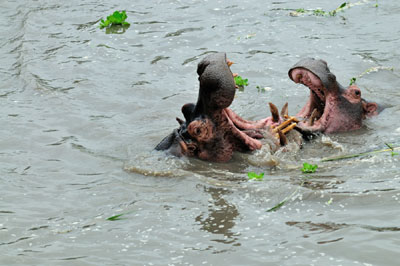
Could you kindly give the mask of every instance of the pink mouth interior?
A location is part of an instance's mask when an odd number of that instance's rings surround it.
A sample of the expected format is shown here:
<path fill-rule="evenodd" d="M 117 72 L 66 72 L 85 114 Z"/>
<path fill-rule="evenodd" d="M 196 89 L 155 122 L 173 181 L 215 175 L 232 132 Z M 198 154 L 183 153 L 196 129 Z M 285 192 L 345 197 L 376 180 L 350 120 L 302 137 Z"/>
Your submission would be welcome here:
<path fill-rule="evenodd" d="M 314 125 L 319 124 L 322 117 L 326 108 L 326 99 L 327 95 L 326 90 L 323 85 L 320 79 L 316 75 L 309 71 L 302 68 L 298 68 L 291 71 L 291 76 L 294 82 L 302 84 L 306 86 L 310 89 L 310 97 L 307 103 L 297 115 L 297 116 L 302 117 L 306 119 L 310 117 L 313 111 L 316 109 L 318 114 L 315 118 Z"/>

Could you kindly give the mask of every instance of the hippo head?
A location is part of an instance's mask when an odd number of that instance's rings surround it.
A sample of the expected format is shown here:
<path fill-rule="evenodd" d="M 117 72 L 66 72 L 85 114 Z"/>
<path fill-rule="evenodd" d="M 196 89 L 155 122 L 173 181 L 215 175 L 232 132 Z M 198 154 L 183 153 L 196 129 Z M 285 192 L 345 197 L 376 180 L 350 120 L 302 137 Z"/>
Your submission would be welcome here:
<path fill-rule="evenodd" d="M 155 150 L 167 150 L 171 153 L 177 156 L 183 155 L 192 156 L 214 161 L 225 161 L 229 160 L 234 149 L 233 143 L 227 140 L 224 135 L 224 131 L 229 132 L 229 121 L 224 111 L 232 102 L 235 95 L 236 87 L 232 73 L 230 69 L 231 62 L 226 57 L 226 53 L 215 53 L 207 56 L 200 61 L 197 68 L 197 72 L 200 86 L 197 102 L 196 104 L 190 103 L 184 104 L 181 110 L 186 121 L 177 118 L 180 127 L 167 136 L 156 146 Z"/>
<path fill-rule="evenodd" d="M 155 150 L 166 150 L 176 156 L 184 155 L 210 161 L 223 162 L 230 160 L 234 151 L 244 152 L 262 148 L 262 144 L 259 139 L 267 137 L 272 139 L 272 143 L 276 143 L 277 147 L 288 142 L 284 134 L 291 130 L 295 126 L 293 118 L 280 127 L 275 127 L 283 120 L 280 116 L 276 107 L 270 102 L 270 108 L 273 115 L 264 119 L 257 121 L 248 121 L 235 114 L 229 107 L 234 99 L 236 89 L 236 85 L 230 67 L 232 63 L 226 57 L 225 53 L 216 53 L 209 55 L 202 59 L 198 65 L 197 70 L 200 87 L 196 104 L 190 103 L 183 105 L 182 112 L 185 120 L 178 118 L 179 127 L 166 137 L 156 146 Z M 275 126 L 273 134 L 265 133 Z M 280 113 L 287 114 L 287 107 Z"/>
<path fill-rule="evenodd" d="M 353 85 L 345 88 L 338 83 L 334 74 L 330 72 L 326 62 L 322 60 L 318 60 L 311 58 L 306 58 L 301 60 L 290 69 L 288 73 L 290 78 L 297 83 L 302 83 L 310 89 L 310 97 L 306 104 L 296 116 L 305 119 L 297 125 L 303 132 L 318 132 L 329 133 L 349 131 L 359 129 L 362 125 L 364 119 L 378 114 L 378 106 L 376 103 L 367 101 L 361 97 L 361 91 L 357 86 Z"/>

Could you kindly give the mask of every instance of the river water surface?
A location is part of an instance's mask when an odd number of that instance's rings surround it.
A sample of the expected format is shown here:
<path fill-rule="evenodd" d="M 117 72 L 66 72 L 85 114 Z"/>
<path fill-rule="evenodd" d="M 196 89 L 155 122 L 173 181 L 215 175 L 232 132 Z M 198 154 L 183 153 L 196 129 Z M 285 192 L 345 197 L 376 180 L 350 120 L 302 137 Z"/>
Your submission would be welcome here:
<path fill-rule="evenodd" d="M 400 156 L 390 152 L 332 162 L 322 162 L 321 158 L 387 148 L 385 142 L 400 147 L 400 53 L 400 3 L 394 0 L 353 2 L 351 7 L 333 16 L 317 16 L 312 12 L 292 14 L 298 8 L 332 10 L 341 5 L 342 1 L 200 1 L 196 0 L 180 1 L 111 1 L 1 0 L 0 5 L 1 14 L 0 67 L 0 255 L 0 265 L 399 265 L 400 231 Z M 269 156 L 265 153 L 236 154 L 231 162 L 222 164 L 169 157 L 152 149 L 160 140 L 178 126 L 174 117 L 181 117 L 180 108 L 183 104 L 196 101 L 198 90 L 196 67 L 201 58 L 211 52 L 225 52 L 235 64 L 230 68 L 249 80 L 249 86 L 237 93 L 232 109 L 246 119 L 259 119 L 269 115 L 267 106 L 270 101 L 280 107 L 289 101 L 289 114 L 295 114 L 306 102 L 308 89 L 290 81 L 287 70 L 303 56 L 325 59 L 341 84 L 346 85 L 355 76 L 365 98 L 387 105 L 379 117 L 368 119 L 362 129 L 350 133 L 321 136 L 307 143 L 301 150 Z M 114 32 L 99 29 L 99 20 L 115 10 L 126 10 L 131 27 Z M 299 170 L 304 162 L 318 164 L 317 173 L 306 175 Z M 263 181 L 247 180 L 248 171 L 265 172 Z M 286 199 L 285 204 L 273 213 L 266 211 Z M 106 219 L 120 214 L 119 220 Z"/>

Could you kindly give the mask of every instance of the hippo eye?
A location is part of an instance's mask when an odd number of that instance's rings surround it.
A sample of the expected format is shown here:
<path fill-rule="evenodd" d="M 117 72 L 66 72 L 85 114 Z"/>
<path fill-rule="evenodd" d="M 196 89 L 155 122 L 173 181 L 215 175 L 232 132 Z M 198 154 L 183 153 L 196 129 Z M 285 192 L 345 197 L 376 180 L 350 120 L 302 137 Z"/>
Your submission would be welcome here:
<path fill-rule="evenodd" d="M 197 135 L 199 135 L 201 132 L 199 128 L 196 128 L 195 133 Z"/>

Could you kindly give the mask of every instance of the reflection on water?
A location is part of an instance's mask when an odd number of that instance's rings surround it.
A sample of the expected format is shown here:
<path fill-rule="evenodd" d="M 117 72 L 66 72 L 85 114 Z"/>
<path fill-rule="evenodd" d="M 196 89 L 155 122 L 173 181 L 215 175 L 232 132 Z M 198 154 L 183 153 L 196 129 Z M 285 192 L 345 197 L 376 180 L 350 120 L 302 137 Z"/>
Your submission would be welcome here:
<path fill-rule="evenodd" d="M 111 25 L 111 26 L 106 28 L 106 31 L 105 29 L 106 34 L 121 34 L 125 33 L 128 28 L 129 30 L 130 25 Z"/>
<path fill-rule="evenodd" d="M 285 223 L 289 226 L 294 226 L 300 229 L 305 233 L 302 237 L 307 238 L 311 235 L 328 233 L 344 229 L 350 227 L 362 228 L 362 229 L 380 232 L 396 232 L 400 231 L 400 227 L 380 227 L 367 225 L 357 224 L 339 224 L 330 222 L 324 223 L 316 223 L 309 221 L 303 222 L 289 221 Z M 343 233 L 343 237 L 331 241 L 332 243 L 343 239 L 346 237 Z M 325 244 L 330 242 L 330 241 L 319 241 L 318 244 Z"/>
<path fill-rule="evenodd" d="M 196 217 L 195 221 L 201 224 L 201 229 L 209 232 L 213 234 L 219 234 L 224 236 L 224 239 L 216 239 L 213 241 L 220 242 L 226 244 L 234 244 L 234 246 L 240 246 L 240 243 L 237 243 L 238 235 L 233 233 L 232 230 L 235 225 L 235 221 L 239 214 L 237 208 L 232 204 L 226 201 L 223 196 L 231 192 L 224 188 L 207 187 L 203 187 L 204 191 L 210 194 L 211 198 L 209 201 L 208 210 L 209 212 L 205 214 L 203 213 Z"/>

